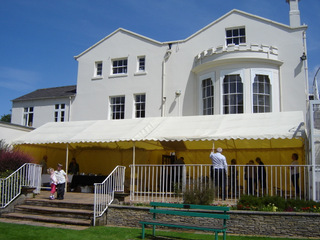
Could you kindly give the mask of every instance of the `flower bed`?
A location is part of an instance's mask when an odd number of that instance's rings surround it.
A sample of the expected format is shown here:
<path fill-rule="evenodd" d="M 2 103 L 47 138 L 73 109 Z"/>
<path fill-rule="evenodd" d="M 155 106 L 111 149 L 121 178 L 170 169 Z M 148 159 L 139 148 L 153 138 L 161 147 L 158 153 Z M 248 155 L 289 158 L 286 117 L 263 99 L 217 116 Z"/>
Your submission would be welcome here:
<path fill-rule="evenodd" d="M 240 198 L 237 204 L 233 209 L 240 210 L 258 211 L 283 212 L 309 212 L 320 213 L 320 202 L 309 201 L 297 199 L 285 199 L 278 196 L 270 196 L 258 197 L 249 195 L 245 195 Z"/>

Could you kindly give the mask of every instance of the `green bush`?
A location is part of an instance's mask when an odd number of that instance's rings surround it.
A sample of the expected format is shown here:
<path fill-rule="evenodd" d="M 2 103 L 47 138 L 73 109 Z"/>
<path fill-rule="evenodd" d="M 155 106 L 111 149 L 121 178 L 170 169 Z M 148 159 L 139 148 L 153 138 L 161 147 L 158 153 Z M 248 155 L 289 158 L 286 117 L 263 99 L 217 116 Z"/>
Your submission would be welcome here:
<path fill-rule="evenodd" d="M 244 210 L 267 211 L 276 211 L 299 212 L 320 212 L 320 203 L 315 201 L 296 199 L 286 199 L 279 196 L 270 196 L 258 197 L 250 195 L 242 195 L 237 204 L 237 210 Z"/>
<path fill-rule="evenodd" d="M 209 205 L 213 203 L 214 195 L 214 189 L 206 185 L 196 186 L 195 188 L 186 190 L 183 195 L 184 197 L 183 202 L 184 200 L 184 204 L 192 204 L 205 205 Z"/>

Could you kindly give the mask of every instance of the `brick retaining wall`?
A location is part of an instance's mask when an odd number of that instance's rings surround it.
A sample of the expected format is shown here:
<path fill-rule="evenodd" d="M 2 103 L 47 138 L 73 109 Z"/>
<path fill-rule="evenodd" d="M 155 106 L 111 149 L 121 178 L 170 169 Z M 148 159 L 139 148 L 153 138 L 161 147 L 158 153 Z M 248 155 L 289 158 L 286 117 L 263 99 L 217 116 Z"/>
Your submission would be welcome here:
<path fill-rule="evenodd" d="M 230 220 L 228 220 L 228 233 L 234 234 L 245 235 L 277 236 L 286 237 L 320 237 L 320 213 L 315 213 L 269 212 L 239 211 L 230 211 Z M 141 227 L 139 221 L 143 219 L 151 219 L 153 215 L 149 213 L 149 207 L 139 207 L 119 205 L 111 205 L 108 209 L 106 217 L 107 225 L 133 227 Z M 169 216 L 174 221 L 184 221 L 200 223 L 201 219 L 195 218 L 187 219 L 187 217 L 179 216 Z M 214 223 L 218 219 L 210 219 L 205 221 Z"/>

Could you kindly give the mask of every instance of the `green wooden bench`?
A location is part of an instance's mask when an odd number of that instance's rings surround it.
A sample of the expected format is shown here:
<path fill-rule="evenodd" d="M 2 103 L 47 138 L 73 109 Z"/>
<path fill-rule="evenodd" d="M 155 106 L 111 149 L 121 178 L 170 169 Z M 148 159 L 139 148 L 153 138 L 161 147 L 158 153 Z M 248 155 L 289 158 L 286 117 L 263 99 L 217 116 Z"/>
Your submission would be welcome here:
<path fill-rule="evenodd" d="M 150 202 L 150 204 L 153 208 L 150 209 L 150 213 L 153 213 L 153 218 L 150 220 L 139 221 L 142 225 L 142 240 L 145 236 L 145 228 L 148 224 L 153 226 L 153 236 L 155 236 L 155 226 L 161 226 L 179 228 L 200 230 L 209 231 L 215 232 L 215 240 L 218 240 L 218 233 L 223 233 L 223 239 L 226 240 L 226 232 L 227 228 L 226 224 L 226 220 L 230 219 L 230 216 L 226 213 L 231 209 L 228 207 L 218 206 L 202 205 L 182 204 L 166 203 L 154 202 Z M 221 219 L 221 224 L 214 225 L 212 224 L 202 224 L 197 225 L 189 223 L 183 222 L 176 222 L 172 220 L 169 216 L 165 217 L 166 220 L 161 220 L 157 219 L 158 214 L 175 215 L 182 216 L 195 217 L 210 218 Z"/>

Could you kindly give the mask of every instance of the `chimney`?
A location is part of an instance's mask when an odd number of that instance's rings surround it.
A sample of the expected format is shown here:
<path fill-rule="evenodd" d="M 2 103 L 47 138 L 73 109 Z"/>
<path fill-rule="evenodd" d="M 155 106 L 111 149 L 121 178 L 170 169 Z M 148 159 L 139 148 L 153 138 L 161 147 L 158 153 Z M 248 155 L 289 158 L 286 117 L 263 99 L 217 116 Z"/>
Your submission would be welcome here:
<path fill-rule="evenodd" d="M 301 26 L 300 15 L 300 13 L 298 3 L 301 0 L 286 0 L 287 4 L 288 2 L 290 6 L 289 18 L 290 16 L 290 26 L 293 27 L 297 27 Z"/>

